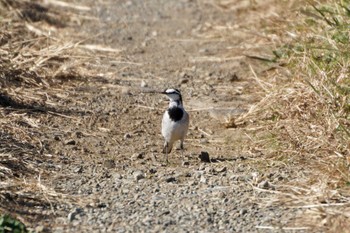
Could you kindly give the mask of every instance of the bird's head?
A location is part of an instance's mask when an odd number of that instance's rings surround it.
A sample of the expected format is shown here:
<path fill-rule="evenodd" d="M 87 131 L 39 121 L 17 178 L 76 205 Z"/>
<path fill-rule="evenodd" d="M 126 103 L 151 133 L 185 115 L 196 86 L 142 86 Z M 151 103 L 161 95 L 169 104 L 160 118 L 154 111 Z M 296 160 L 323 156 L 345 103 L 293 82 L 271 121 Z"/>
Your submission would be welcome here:
<path fill-rule="evenodd" d="M 174 89 L 170 88 L 172 89 L 167 89 L 162 92 L 161 93 L 166 95 L 172 103 L 173 102 L 179 102 L 177 103 L 182 104 L 182 98 L 181 93 L 178 89 Z"/>
<path fill-rule="evenodd" d="M 181 92 L 177 89 L 167 89 L 162 92 L 161 93 L 166 95 L 169 99 L 169 100 L 174 101 L 182 100 L 181 99 Z"/>

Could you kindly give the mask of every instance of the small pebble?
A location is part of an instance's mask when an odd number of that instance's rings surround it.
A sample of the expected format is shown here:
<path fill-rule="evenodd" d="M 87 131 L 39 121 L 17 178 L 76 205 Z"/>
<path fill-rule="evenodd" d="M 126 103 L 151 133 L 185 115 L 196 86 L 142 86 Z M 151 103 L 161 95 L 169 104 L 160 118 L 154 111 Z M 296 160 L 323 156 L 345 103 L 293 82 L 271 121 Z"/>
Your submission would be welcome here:
<path fill-rule="evenodd" d="M 169 177 L 165 178 L 165 181 L 168 183 L 172 182 L 176 182 L 176 178 L 174 177 Z"/>
<path fill-rule="evenodd" d="M 156 172 L 158 171 L 154 168 L 152 168 L 148 171 L 152 174 L 158 173 Z"/>
<path fill-rule="evenodd" d="M 75 212 L 71 212 L 67 215 L 69 216 L 67 217 L 70 222 L 71 222 L 75 219 L 76 213 Z"/>
<path fill-rule="evenodd" d="M 200 144 L 208 144 L 209 143 L 208 139 L 204 138 L 203 138 L 201 139 L 200 140 Z"/>
<path fill-rule="evenodd" d="M 74 171 L 76 173 L 82 173 L 83 171 L 83 167 L 81 166 L 79 166 L 75 168 Z"/>
<path fill-rule="evenodd" d="M 198 171 L 194 173 L 194 177 L 197 178 L 199 178 L 203 176 L 204 172 L 202 171 Z"/>
<path fill-rule="evenodd" d="M 43 227 L 45 226 L 38 226 L 35 228 L 35 232 L 38 233 L 43 232 L 45 228 Z"/>
<path fill-rule="evenodd" d="M 257 185 L 258 187 L 259 188 L 264 189 L 268 189 L 270 186 L 269 182 L 266 180 L 265 180 L 261 182 Z"/>
<path fill-rule="evenodd" d="M 116 167 L 115 161 L 111 159 L 107 160 L 105 160 L 103 164 L 105 165 L 103 166 L 109 169 L 112 169 Z"/>
<path fill-rule="evenodd" d="M 190 164 L 189 161 L 183 161 L 182 164 L 182 166 L 188 166 Z"/>
<path fill-rule="evenodd" d="M 203 162 L 210 163 L 210 159 L 209 154 L 208 152 L 202 151 L 199 156 L 199 159 Z"/>
<path fill-rule="evenodd" d="M 205 170 L 206 167 L 205 164 L 200 164 L 199 168 L 197 169 L 201 171 Z"/>
<path fill-rule="evenodd" d="M 145 174 L 141 171 L 135 171 L 133 175 L 135 180 L 138 181 L 145 178 Z"/>
<path fill-rule="evenodd" d="M 241 216 L 245 215 L 248 211 L 245 209 L 241 209 L 239 213 Z"/>
<path fill-rule="evenodd" d="M 67 145 L 76 145 L 76 141 L 72 139 L 68 140 L 66 140 L 65 143 Z"/>
<path fill-rule="evenodd" d="M 144 157 L 144 153 L 134 153 L 131 157 L 132 160 L 143 159 Z"/>
<path fill-rule="evenodd" d="M 131 134 L 127 133 L 124 135 L 124 139 L 128 139 L 131 138 Z"/>
<path fill-rule="evenodd" d="M 141 87 L 143 88 L 148 87 L 148 85 L 143 79 L 141 82 Z"/>
<path fill-rule="evenodd" d="M 122 175 L 118 173 L 114 173 L 116 174 L 113 174 L 113 178 L 116 180 L 118 180 L 122 179 Z"/>
<path fill-rule="evenodd" d="M 221 168 L 216 168 L 215 171 L 219 173 L 222 173 L 227 171 L 227 168 L 225 167 L 219 167 Z"/>
<path fill-rule="evenodd" d="M 211 167 L 207 167 L 204 169 L 206 173 L 211 173 L 215 170 Z"/>
<path fill-rule="evenodd" d="M 103 203 L 99 203 L 97 206 L 97 208 L 106 208 L 107 206 L 107 204 Z"/>

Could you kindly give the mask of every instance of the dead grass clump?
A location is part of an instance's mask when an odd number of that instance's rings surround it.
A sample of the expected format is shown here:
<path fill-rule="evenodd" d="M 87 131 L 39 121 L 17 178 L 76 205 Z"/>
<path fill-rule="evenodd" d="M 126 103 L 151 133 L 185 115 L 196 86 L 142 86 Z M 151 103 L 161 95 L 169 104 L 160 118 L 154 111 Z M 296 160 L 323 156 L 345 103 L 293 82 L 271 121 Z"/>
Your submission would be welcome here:
<path fill-rule="evenodd" d="M 54 9 L 51 9 L 36 2 L 28 1 L 24 0 L 18 1 L 20 0 L 1 0 L 1 2 L 5 7 L 7 9 L 11 11 L 21 18 L 29 22 L 36 22 L 43 21 L 51 25 L 58 27 L 64 27 L 68 19 L 64 14 L 60 13 Z"/>
<path fill-rule="evenodd" d="M 253 144 L 252 148 L 259 150 L 266 156 L 295 165 L 299 170 L 297 179 L 288 181 L 289 186 L 279 187 L 279 191 L 283 191 L 276 203 L 307 210 L 298 221 L 305 225 L 331 232 L 341 232 L 338 230 L 350 229 L 350 217 L 347 212 L 350 201 L 350 129 L 350 104 L 349 79 L 350 49 L 348 27 L 350 23 L 350 4 L 346 1 L 324 1 L 327 3 L 311 3 L 300 11 L 304 14 L 294 19 L 288 33 L 288 44 L 276 52 L 287 62 L 288 66 L 294 77 L 290 82 L 270 87 L 266 97 L 246 114 L 237 120 L 237 124 L 246 124 L 252 133 Z"/>
<path fill-rule="evenodd" d="M 45 114 L 63 116 L 65 109 L 59 109 L 58 99 L 65 83 L 84 78 L 85 74 L 78 66 L 92 58 L 92 55 L 79 47 L 80 39 L 63 37 L 60 32 L 69 20 L 71 15 L 77 16 L 69 11 L 60 11 L 54 6 L 47 7 L 39 1 L 0 0 L 0 102 L 0 212 L 15 214 L 24 222 L 34 226 L 39 219 L 45 217 L 51 217 L 57 214 L 56 205 L 64 199 L 64 204 L 68 205 L 76 201 L 68 198 L 63 194 L 57 193 L 44 185 L 47 177 L 57 170 L 54 159 L 45 141 L 47 137 L 48 126 L 44 124 L 41 117 Z M 56 4 L 62 2 L 51 0 L 49 4 Z M 72 59 L 74 55 L 80 59 Z"/>

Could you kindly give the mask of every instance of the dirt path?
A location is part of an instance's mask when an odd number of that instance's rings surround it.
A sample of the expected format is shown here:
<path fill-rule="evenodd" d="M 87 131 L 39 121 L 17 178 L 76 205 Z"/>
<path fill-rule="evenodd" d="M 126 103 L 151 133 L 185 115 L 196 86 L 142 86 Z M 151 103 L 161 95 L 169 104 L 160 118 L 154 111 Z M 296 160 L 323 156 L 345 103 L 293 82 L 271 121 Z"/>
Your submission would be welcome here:
<path fill-rule="evenodd" d="M 280 182 L 286 174 L 277 167 L 267 169 L 251 163 L 250 158 L 260 155 L 241 154 L 241 129 L 223 127 L 230 126 L 230 120 L 246 110 L 261 97 L 262 91 L 254 80 L 250 66 L 258 75 L 271 65 L 246 57 L 271 54 L 273 38 L 260 29 L 269 18 L 281 12 L 280 1 L 167 1 L 154 0 L 150 1 L 92 1 L 88 5 L 86 0 L 80 3 L 90 6 L 92 10 L 87 13 L 91 20 L 86 20 L 77 30 L 82 30 L 90 37 L 85 44 L 98 44 L 115 50 L 109 57 L 96 57 L 96 62 L 83 65 L 95 67 L 99 76 L 86 80 L 74 80 L 66 91 L 64 100 L 61 104 L 71 111 L 78 113 L 71 117 L 58 117 L 42 119 L 42 123 L 50 127 L 47 133 L 52 135 L 47 144 L 54 157 L 56 171 L 53 176 L 41 178 L 43 185 L 61 193 L 67 194 L 67 200 L 75 200 L 55 206 L 55 213 L 58 217 L 52 223 L 38 222 L 49 226 L 56 232 L 107 232 L 152 232 L 157 231 L 180 232 L 255 232 L 264 226 L 287 226 L 296 215 L 295 211 L 285 210 L 281 207 L 261 205 L 260 198 L 271 198 L 268 192 L 257 192 L 253 185 L 268 190 L 272 189 L 269 182 Z M 190 130 L 185 144 L 186 150 L 184 159 L 179 152 L 171 153 L 169 166 L 162 166 L 163 156 L 160 152 L 163 141 L 160 134 L 160 120 L 168 102 L 162 96 L 145 94 L 142 90 L 157 89 L 162 90 L 167 87 L 177 87 L 182 90 L 185 106 L 191 116 Z M 215 162 L 206 164 L 198 161 L 198 154 L 202 151 L 208 152 Z"/>

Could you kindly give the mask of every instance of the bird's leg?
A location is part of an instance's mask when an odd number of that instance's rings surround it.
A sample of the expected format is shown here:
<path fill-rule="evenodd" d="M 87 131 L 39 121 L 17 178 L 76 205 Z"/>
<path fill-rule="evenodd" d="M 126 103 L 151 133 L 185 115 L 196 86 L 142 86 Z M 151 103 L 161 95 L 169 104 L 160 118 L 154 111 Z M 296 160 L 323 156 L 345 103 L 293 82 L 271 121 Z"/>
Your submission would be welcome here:
<path fill-rule="evenodd" d="M 166 157 L 166 164 L 168 164 L 168 154 L 170 151 L 168 150 L 171 150 L 171 147 L 168 146 L 170 146 L 168 142 L 166 141 L 165 141 L 162 153 L 164 153 Z"/>
<path fill-rule="evenodd" d="M 180 146 L 182 158 L 184 158 L 184 152 L 183 154 L 184 149 L 183 142 L 183 138 L 180 143 Z"/>
<path fill-rule="evenodd" d="M 166 165 L 168 165 L 168 145 L 167 141 L 165 146 L 166 156 Z"/>
<path fill-rule="evenodd" d="M 166 149 L 166 165 L 168 165 L 168 150 L 167 152 L 168 148 L 167 150 L 168 146 L 167 144 Z"/>

